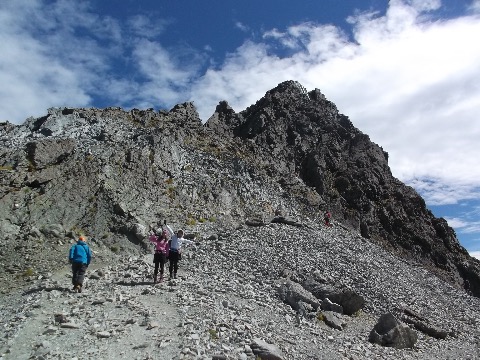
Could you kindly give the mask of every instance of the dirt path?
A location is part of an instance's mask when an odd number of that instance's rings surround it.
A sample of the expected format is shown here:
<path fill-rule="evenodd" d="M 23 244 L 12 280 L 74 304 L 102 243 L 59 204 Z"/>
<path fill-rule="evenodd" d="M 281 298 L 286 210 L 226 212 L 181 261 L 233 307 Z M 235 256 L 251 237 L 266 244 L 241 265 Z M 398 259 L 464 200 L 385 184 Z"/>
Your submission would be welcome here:
<path fill-rule="evenodd" d="M 22 294 L 17 293 L 9 295 L 0 299 L 2 310 L 1 326 L 4 332 L 3 337 L 4 342 L 0 343 L 1 355 L 0 359 L 30 359 L 34 358 L 83 359 L 87 358 L 104 359 L 128 358 L 133 359 L 175 359 L 183 349 L 178 333 L 182 323 L 181 311 L 177 305 L 175 283 L 164 283 L 153 286 L 145 275 L 150 273 L 150 267 L 144 258 L 131 261 L 122 267 L 112 268 L 98 266 L 91 272 L 84 291 L 80 294 L 71 292 L 69 280 L 69 268 L 65 267 L 56 272 L 49 281 L 38 283 Z M 99 279 L 92 275 L 100 274 Z"/>

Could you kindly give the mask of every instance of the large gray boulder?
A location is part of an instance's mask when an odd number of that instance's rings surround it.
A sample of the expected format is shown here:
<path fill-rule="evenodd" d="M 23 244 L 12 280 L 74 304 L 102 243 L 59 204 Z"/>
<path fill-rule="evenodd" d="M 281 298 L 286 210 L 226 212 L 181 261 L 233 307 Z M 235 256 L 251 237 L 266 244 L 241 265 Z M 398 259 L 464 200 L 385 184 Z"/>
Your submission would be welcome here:
<path fill-rule="evenodd" d="M 299 311 L 301 307 L 299 302 L 303 302 L 312 305 L 313 309 L 317 309 L 321 304 L 316 297 L 306 290 L 299 284 L 289 280 L 286 280 L 278 289 L 278 293 L 281 300 L 288 304 L 297 311 Z"/>
<path fill-rule="evenodd" d="M 417 340 L 417 335 L 411 328 L 397 320 L 394 315 L 390 313 L 386 313 L 381 316 L 369 335 L 369 341 L 387 347 L 393 347 L 398 349 L 409 348 L 413 348 Z"/>
<path fill-rule="evenodd" d="M 259 358 L 263 360 L 281 360 L 285 359 L 284 355 L 280 349 L 276 346 L 268 343 L 256 337 L 250 345 L 250 347 L 255 355 Z"/>
<path fill-rule="evenodd" d="M 344 315 L 352 315 L 364 307 L 365 301 L 363 297 L 350 289 L 344 288 L 337 288 L 331 285 L 317 282 L 312 278 L 307 278 L 302 284 L 303 288 L 312 294 L 317 298 L 323 301 L 328 298 L 333 303 L 341 305 Z"/>

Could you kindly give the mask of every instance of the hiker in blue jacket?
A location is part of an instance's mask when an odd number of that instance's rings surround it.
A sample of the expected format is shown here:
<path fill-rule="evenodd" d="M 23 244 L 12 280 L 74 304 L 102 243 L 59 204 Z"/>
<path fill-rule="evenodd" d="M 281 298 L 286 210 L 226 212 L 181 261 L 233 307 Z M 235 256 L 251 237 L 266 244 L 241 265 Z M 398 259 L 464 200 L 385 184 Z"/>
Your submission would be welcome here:
<path fill-rule="evenodd" d="M 86 243 L 86 237 L 80 236 L 76 244 L 71 247 L 69 254 L 69 261 L 72 265 L 72 282 L 73 286 L 74 286 L 72 290 L 81 293 L 84 279 L 87 268 L 89 266 L 91 259 L 91 251 L 89 247 Z"/>

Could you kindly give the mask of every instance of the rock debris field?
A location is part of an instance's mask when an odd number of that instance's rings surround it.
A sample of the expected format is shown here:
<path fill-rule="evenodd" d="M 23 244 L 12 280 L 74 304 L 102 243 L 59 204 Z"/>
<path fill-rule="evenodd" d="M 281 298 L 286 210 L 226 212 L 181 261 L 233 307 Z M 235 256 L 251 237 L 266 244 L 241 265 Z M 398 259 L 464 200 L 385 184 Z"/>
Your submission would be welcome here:
<path fill-rule="evenodd" d="M 331 228 L 315 225 L 271 223 L 261 226 L 244 226 L 228 231 L 205 227 L 196 244 L 185 249 L 177 279 L 166 280 L 156 285 L 152 283 L 152 255 L 130 257 L 126 254 L 113 258 L 107 264 L 95 264 L 95 258 L 87 274 L 84 291 L 78 294 L 71 291 L 70 272 L 67 266 L 48 277 L 32 281 L 27 288 L 4 295 L 0 299 L 0 359 L 425 359 L 479 359 L 480 300 L 454 288 L 429 273 L 417 264 L 400 259 L 339 226 Z M 313 295 L 306 290 L 299 301 L 287 290 L 295 288 L 312 278 L 320 284 L 349 290 L 365 301 L 363 307 L 351 315 L 335 312 L 336 326 L 328 321 L 328 311 L 323 310 L 330 301 L 325 299 L 309 300 Z M 370 343 L 369 336 L 380 316 L 391 313 L 417 336 L 412 348 L 397 348 Z M 415 321 L 405 322 L 405 314 L 413 315 L 423 326 L 415 326 Z M 437 336 L 427 335 L 425 328 L 435 329 Z"/>

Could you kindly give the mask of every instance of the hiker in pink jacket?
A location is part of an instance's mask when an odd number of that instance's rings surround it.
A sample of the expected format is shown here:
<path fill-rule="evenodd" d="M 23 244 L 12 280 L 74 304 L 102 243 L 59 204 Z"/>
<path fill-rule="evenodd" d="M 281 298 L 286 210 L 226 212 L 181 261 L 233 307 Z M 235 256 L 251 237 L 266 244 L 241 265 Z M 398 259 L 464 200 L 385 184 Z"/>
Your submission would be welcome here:
<path fill-rule="evenodd" d="M 167 257 L 169 251 L 169 247 L 167 231 L 163 230 L 160 236 L 156 236 L 155 234 L 151 234 L 149 238 L 150 241 L 155 244 L 155 250 L 154 257 L 153 261 L 155 265 L 154 276 L 154 283 L 157 283 L 158 270 L 160 266 L 160 283 L 163 279 L 164 269 Z"/>

